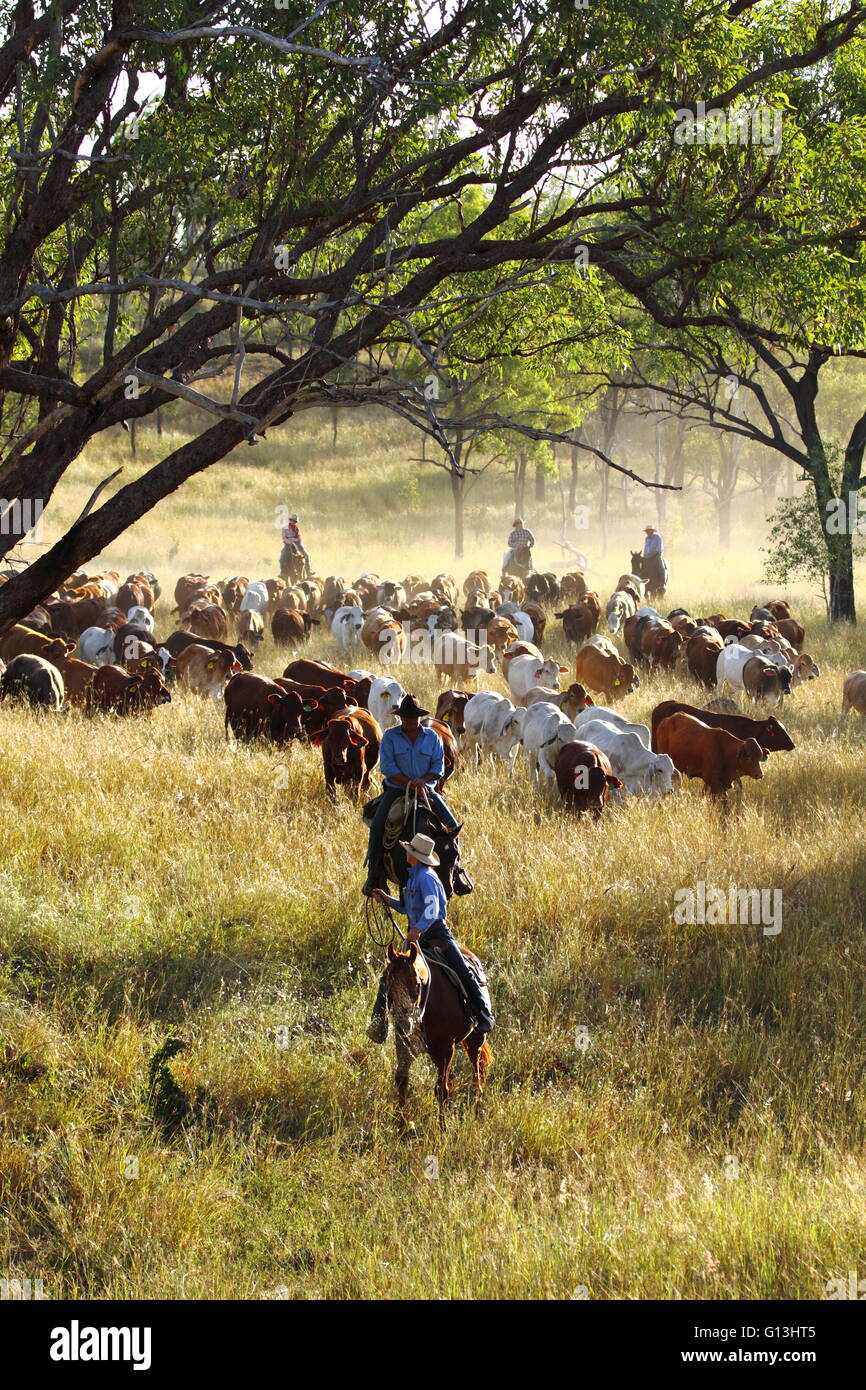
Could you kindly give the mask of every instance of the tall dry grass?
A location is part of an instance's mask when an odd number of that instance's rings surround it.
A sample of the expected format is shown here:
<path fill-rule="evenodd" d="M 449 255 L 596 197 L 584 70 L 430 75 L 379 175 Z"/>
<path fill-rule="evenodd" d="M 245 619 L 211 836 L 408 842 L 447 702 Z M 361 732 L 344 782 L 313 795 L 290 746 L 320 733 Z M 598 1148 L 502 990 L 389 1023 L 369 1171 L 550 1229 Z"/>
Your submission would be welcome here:
<path fill-rule="evenodd" d="M 452 907 L 455 928 L 488 961 L 498 1022 L 488 1096 L 479 1116 L 459 1097 L 446 1132 L 438 1127 L 428 1063 L 413 1067 L 414 1137 L 400 1142 L 393 1126 L 392 1048 L 375 1049 L 363 1035 L 381 954 L 365 935 L 359 893 L 365 835 L 354 803 L 329 804 L 316 750 L 235 749 L 224 741 L 220 708 L 180 694 L 150 719 L 121 721 L 0 709 L 0 1030 L 10 1058 L 0 1069 L 0 1276 L 43 1278 L 47 1297 L 374 1297 L 811 1298 L 863 1260 L 866 1114 L 863 1080 L 866 865 L 862 835 L 864 728 L 838 721 L 842 675 L 866 663 L 859 633 L 830 631 L 801 595 L 808 646 L 823 670 L 784 710 L 798 749 L 771 758 L 761 783 L 747 782 L 741 810 L 725 818 L 691 785 L 662 804 L 632 801 L 585 825 L 530 792 L 524 766 L 462 772 L 451 792 L 476 890 Z M 398 440 L 373 441 L 365 424 L 331 456 L 251 459 L 241 484 L 225 464 L 152 513 L 107 553 L 118 568 L 153 567 L 170 589 L 181 571 L 271 573 L 277 550 L 270 509 L 285 500 L 308 518 L 308 544 L 322 571 L 448 569 L 448 513 L 397 515 L 392 497 L 403 467 Z M 717 560 L 691 536 L 672 552 L 674 603 L 742 611 L 766 596 L 754 544 Z M 697 881 L 784 889 L 782 933 L 771 938 L 758 927 L 673 924 L 674 892 Z M 187 1124 L 170 1134 L 147 1105 L 148 1062 L 173 1029 L 188 1044 L 171 1065 L 188 1107 Z M 692 687 L 664 677 L 623 702 L 630 718 L 646 718 L 656 698 L 694 698 Z M 71 515 L 108 459 L 84 459 L 63 504 Z M 468 550 L 465 568 L 496 561 L 503 544 L 492 524 Z M 436 698 L 432 673 L 414 669 L 402 679 L 425 702 Z M 289 659 L 266 642 L 256 665 L 272 675 Z M 624 568 L 619 552 L 598 565 L 600 587 Z M 332 640 L 318 636 L 308 652 L 335 659 Z M 551 629 L 551 652 L 569 651 Z"/>

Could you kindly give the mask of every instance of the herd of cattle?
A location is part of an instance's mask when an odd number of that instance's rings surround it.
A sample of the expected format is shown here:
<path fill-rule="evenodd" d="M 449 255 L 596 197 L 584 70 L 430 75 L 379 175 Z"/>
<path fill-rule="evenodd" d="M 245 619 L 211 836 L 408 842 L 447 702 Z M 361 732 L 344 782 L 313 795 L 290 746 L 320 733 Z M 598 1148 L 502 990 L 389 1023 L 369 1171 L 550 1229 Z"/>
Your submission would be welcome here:
<path fill-rule="evenodd" d="M 61 590 L 0 636 L 0 699 L 21 699 L 53 710 L 76 705 L 90 714 L 135 715 L 171 701 L 172 684 L 224 703 L 226 731 L 242 742 L 261 738 L 279 745 L 303 739 L 321 748 L 327 790 L 346 784 L 359 795 L 367 791 L 383 731 L 397 722 L 396 707 L 405 692 L 393 668 L 418 663 L 434 667 L 445 688 L 428 720 L 443 741 L 446 781 L 462 765 L 490 756 L 511 766 L 522 748 L 533 785 L 556 786 L 567 807 L 600 815 L 609 796 L 671 794 L 685 777 L 699 778 L 713 796 L 724 797 L 744 777 L 760 778 L 767 756 L 795 746 L 778 718 L 745 715 L 725 692 L 741 692 L 748 702 L 778 707 L 802 682 L 820 677 L 818 665 L 804 650 L 805 632 L 782 600 L 754 609 L 747 621 L 715 613 L 700 619 L 679 608 L 665 616 L 643 602 L 643 583 L 631 573 L 622 576 L 604 609 L 582 574 L 531 573 L 525 581 L 504 575 L 495 591 L 483 571 L 474 570 L 459 589 L 452 575 L 409 575 L 400 583 L 367 572 L 348 587 L 339 576 L 306 579 L 289 588 L 280 578 L 254 582 L 237 575 L 214 585 L 206 575 L 185 575 L 175 585 L 172 633 L 156 637 L 160 585 L 153 574 L 75 573 Z M 653 709 L 651 726 L 630 722 L 610 706 L 664 670 L 687 676 L 712 697 L 706 707 L 665 700 Z M 254 654 L 268 627 L 277 647 L 296 647 L 323 625 L 331 630 L 346 670 L 322 661 L 294 658 L 274 680 L 254 672 Z M 577 649 L 572 681 L 561 688 L 569 670 L 541 650 L 551 616 Z M 866 714 L 866 672 L 855 672 L 845 680 L 842 710 Z M 476 687 L 479 674 L 502 671 L 509 695 Z M 359 647 L 375 659 L 383 674 L 355 668 L 348 657 Z M 603 614 L 610 636 L 597 633 Z"/>

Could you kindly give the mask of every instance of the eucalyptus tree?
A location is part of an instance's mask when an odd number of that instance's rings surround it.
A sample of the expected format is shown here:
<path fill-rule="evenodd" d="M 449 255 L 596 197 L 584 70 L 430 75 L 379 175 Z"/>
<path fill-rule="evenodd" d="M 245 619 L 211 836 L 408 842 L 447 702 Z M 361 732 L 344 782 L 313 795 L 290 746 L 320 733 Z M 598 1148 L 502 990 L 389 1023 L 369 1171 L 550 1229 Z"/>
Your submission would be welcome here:
<path fill-rule="evenodd" d="M 706 97 L 721 112 L 782 89 L 789 75 L 818 68 L 856 43 L 866 15 L 858 3 L 837 15 L 803 0 L 779 8 L 750 0 L 623 0 L 582 8 L 564 0 L 451 0 L 426 6 L 414 0 L 322 0 L 314 10 L 267 0 L 112 0 L 110 15 L 103 0 L 52 0 L 37 14 L 32 0 L 17 0 L 0 43 L 0 126 L 12 162 L 0 179 L 3 225 L 0 265 L 1 556 L 15 545 L 15 513 L 33 497 L 46 507 L 82 450 L 105 431 L 146 418 L 181 398 L 201 411 L 202 430 L 92 508 L 38 560 L 0 589 L 0 630 L 189 478 L 308 409 L 367 399 L 395 411 L 447 447 L 447 436 L 421 389 L 389 370 L 392 346 L 411 338 L 422 357 L 433 351 L 422 330 L 443 307 L 470 320 L 481 307 L 585 256 L 592 266 L 669 329 L 729 322 L 730 265 L 753 248 L 771 177 L 759 162 L 748 176 L 710 177 L 675 157 L 676 111 Z M 802 230 L 802 199 L 773 190 L 771 259 L 792 241 L 814 244 L 814 232 Z M 437 233 L 431 221 L 450 205 L 457 225 Z M 78 343 L 95 328 L 101 350 L 85 357 Z M 827 278 L 821 271 L 813 299 L 823 301 Z M 558 434 L 526 424 L 527 438 Z M 250 358 L 265 364 L 251 381 Z"/>

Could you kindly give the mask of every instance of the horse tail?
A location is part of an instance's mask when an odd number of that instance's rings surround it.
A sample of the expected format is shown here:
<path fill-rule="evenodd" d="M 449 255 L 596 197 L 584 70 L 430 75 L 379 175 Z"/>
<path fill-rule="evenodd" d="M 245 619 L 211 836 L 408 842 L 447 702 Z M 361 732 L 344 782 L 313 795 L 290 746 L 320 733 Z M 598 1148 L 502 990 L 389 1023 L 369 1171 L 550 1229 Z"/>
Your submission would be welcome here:
<path fill-rule="evenodd" d="M 489 1067 L 492 1063 L 494 1059 L 494 1055 L 486 1038 L 478 1052 L 478 1059 L 480 1064 L 485 1067 Z M 464 1038 L 462 1045 L 468 1056 L 469 1052 L 467 1042 Z"/>

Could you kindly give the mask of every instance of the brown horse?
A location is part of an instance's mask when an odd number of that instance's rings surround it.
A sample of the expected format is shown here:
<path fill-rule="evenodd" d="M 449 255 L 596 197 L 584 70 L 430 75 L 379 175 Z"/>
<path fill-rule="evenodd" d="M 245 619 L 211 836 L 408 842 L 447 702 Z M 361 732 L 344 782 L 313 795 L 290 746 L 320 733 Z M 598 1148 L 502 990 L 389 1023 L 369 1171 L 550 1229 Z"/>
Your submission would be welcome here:
<path fill-rule="evenodd" d="M 451 1067 L 456 1043 L 462 1043 L 472 1066 L 474 1096 L 479 1102 L 483 1092 L 485 1075 L 491 1061 L 491 1053 L 483 1034 L 466 1019 L 460 999 L 454 986 L 441 969 L 432 969 L 415 942 L 410 942 L 407 951 L 396 951 L 389 942 L 387 973 L 391 1017 L 394 1027 L 397 1064 L 395 1079 L 398 1095 L 399 1122 L 404 1123 L 410 1066 L 414 1056 L 423 1046 L 438 1069 L 435 1093 L 440 1105 L 440 1118 L 444 1121 L 445 1107 L 452 1094 Z"/>

